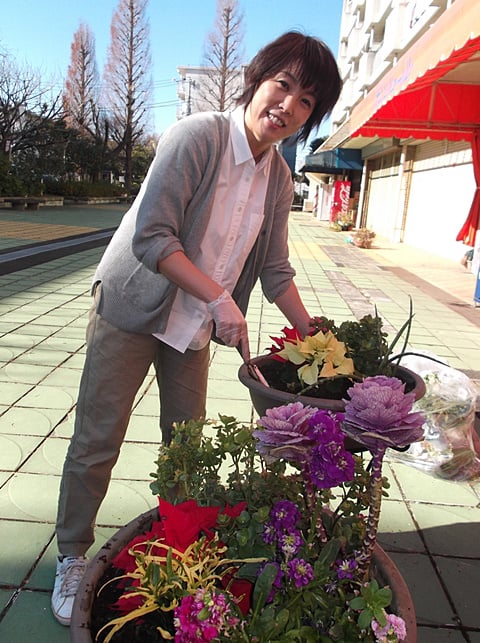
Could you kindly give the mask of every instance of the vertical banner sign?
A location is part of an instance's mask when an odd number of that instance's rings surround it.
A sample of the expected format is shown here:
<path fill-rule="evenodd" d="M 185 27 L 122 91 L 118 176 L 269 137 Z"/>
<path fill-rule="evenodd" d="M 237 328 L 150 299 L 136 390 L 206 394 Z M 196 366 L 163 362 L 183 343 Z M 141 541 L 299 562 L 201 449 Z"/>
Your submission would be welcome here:
<path fill-rule="evenodd" d="M 349 202 L 351 186 L 351 181 L 335 181 L 334 186 L 333 196 L 330 214 L 330 222 L 334 222 L 347 215 L 348 211 Z"/>

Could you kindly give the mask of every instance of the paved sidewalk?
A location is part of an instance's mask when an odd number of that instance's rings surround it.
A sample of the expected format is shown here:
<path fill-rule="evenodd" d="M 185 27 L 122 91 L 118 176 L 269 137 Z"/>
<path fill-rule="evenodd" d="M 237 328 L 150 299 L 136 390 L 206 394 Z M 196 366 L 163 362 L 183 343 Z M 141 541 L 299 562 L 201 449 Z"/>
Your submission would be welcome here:
<path fill-rule="evenodd" d="M 73 205 L 62 207 L 42 207 L 36 211 L 15 211 L 10 208 L 0 208 L 0 251 L 6 250 L 38 242 L 44 242 L 117 226 L 128 206 L 124 204 L 103 204 L 95 206 Z"/>
<path fill-rule="evenodd" d="M 77 390 L 85 349 L 84 339 L 91 276 L 103 250 L 97 247 L 1 277 L 0 298 L 0 640 L 6 643 L 44 642 L 61 643 L 70 640 L 68 631 L 53 620 L 49 608 L 55 562 L 54 522 L 61 469 L 71 431 Z M 429 350 L 478 381 L 480 377 L 480 310 L 473 306 L 475 278 L 458 264 L 378 240 L 375 249 L 362 250 L 345 243 L 347 233 L 336 233 L 307 214 L 291 213 L 291 259 L 297 270 L 297 283 L 309 310 L 340 322 L 378 310 L 392 336 L 407 318 L 410 296 L 416 309 L 411 344 L 415 350 Z M 419 628 L 418 643 L 465 642 L 480 643 L 479 582 L 480 576 L 480 481 L 456 482 L 442 481 L 402 463 L 390 462 L 384 471 L 391 481 L 390 497 L 383 502 L 379 541 L 397 563 L 414 597 Z M 119 526 L 156 504 L 148 486 L 158 447 L 158 401 L 152 372 L 139 391 L 122 451 L 109 490 L 97 519 L 95 551 Z M 207 411 L 210 418 L 222 412 L 249 423 L 255 416 L 246 390 L 236 377 L 241 360 L 235 350 L 216 346 L 212 352 Z M 255 289 L 248 315 L 252 353 L 260 354 L 271 344 L 269 336 L 278 333 L 286 321 Z M 64 219 L 66 212 L 29 213 L 33 223 L 94 228 L 110 227 L 113 214 Z M 0 211 L 0 222 L 5 223 L 4 211 Z M 11 231 L 18 219 L 9 220 Z"/>

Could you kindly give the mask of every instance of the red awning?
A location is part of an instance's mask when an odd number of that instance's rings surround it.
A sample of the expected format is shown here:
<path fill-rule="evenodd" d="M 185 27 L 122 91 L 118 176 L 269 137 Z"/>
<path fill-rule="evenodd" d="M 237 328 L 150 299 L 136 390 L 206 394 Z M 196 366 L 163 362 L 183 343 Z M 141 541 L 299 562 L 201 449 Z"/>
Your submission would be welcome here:
<path fill-rule="evenodd" d="M 464 224 L 458 234 L 456 239 L 471 247 L 475 246 L 477 230 L 480 229 L 480 129 L 475 132 L 472 144 L 473 165 L 476 184 L 476 188 L 472 204 Z"/>
<path fill-rule="evenodd" d="M 472 141 L 474 130 L 480 127 L 480 0 L 456 0 L 452 6 L 444 12 L 434 24 L 398 61 L 352 112 L 349 125 L 350 136 L 447 139 Z"/>

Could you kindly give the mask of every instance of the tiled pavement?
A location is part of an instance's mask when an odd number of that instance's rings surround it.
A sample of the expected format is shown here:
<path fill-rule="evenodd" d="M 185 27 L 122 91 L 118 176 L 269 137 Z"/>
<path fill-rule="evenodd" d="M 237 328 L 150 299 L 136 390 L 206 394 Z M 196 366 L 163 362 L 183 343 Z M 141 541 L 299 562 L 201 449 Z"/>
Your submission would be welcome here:
<path fill-rule="evenodd" d="M 71 432 L 76 393 L 82 365 L 90 278 L 103 250 L 94 248 L 0 277 L 0 642 L 5 643 L 61 643 L 69 640 L 69 630 L 55 623 L 49 608 L 55 560 L 54 523 L 61 468 Z M 454 262 L 447 262 L 410 248 L 379 241 L 373 250 L 361 250 L 345 243 L 346 234 L 332 231 L 306 214 L 291 214 L 291 256 L 298 273 L 297 282 L 309 310 L 340 321 L 372 312 L 375 304 L 391 333 L 407 318 L 410 295 L 414 301 L 415 317 L 411 343 L 414 348 L 430 350 L 475 379 L 480 379 L 480 309 L 473 308 L 474 277 Z M 385 470 L 391 481 L 390 497 L 383 502 L 379 541 L 399 566 L 414 598 L 419 628 L 418 643 L 480 642 L 480 482 L 444 482 L 401 463 L 389 463 Z M 156 503 L 147 486 L 158 446 L 158 405 L 154 380 L 150 375 L 138 395 L 125 442 L 107 496 L 98 517 L 94 550 L 119 527 Z M 80 216 L 60 209 L 33 213 L 0 212 L 0 249 L 34 241 L 33 229 L 20 235 L 18 223 L 91 228 L 109 227 L 119 220 L 119 208 L 88 209 Z M 236 350 L 216 347 L 212 354 L 208 400 L 208 416 L 226 413 L 248 423 L 254 416 L 247 391 L 235 376 L 240 363 Z M 256 290 L 248 314 L 252 352 L 259 355 L 270 344 L 269 335 L 281 330 L 285 320 Z M 48 235 L 48 230 L 37 228 L 35 233 Z"/>

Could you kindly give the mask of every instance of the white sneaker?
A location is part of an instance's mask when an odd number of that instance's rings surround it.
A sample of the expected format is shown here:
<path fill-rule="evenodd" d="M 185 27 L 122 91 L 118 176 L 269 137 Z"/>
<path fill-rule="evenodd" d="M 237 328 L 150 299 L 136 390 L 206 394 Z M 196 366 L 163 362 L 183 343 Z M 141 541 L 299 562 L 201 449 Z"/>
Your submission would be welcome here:
<path fill-rule="evenodd" d="M 51 599 L 51 606 L 53 614 L 58 621 L 63 625 L 68 626 L 70 625 L 71 616 L 74 600 L 81 580 L 85 572 L 89 562 L 86 557 L 63 557 L 63 559 L 58 558 L 57 563 L 54 587 Z"/>

